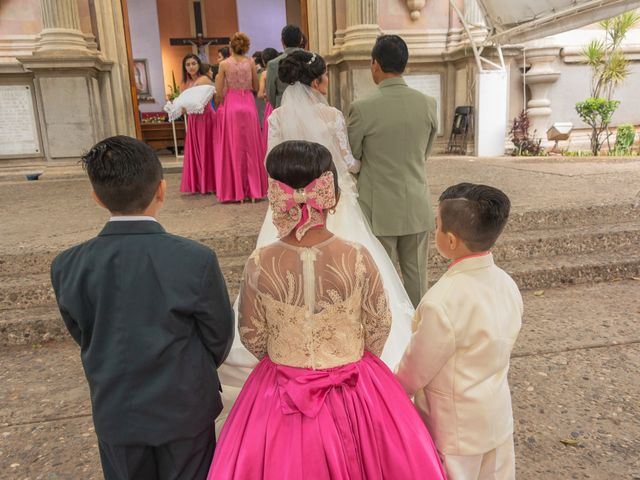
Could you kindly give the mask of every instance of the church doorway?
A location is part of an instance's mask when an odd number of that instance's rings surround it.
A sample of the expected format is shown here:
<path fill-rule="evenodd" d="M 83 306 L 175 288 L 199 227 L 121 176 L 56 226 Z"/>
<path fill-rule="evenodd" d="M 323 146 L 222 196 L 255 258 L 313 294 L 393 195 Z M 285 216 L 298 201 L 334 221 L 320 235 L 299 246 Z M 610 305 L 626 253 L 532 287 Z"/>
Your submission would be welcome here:
<path fill-rule="evenodd" d="M 216 67 L 219 61 L 218 51 L 227 45 L 230 37 L 237 31 L 244 31 L 251 39 L 251 47 L 248 54 L 270 47 L 281 51 L 280 31 L 285 24 L 298 24 L 308 37 L 307 0 L 180 0 L 121 0 L 124 16 L 133 110 L 136 121 L 136 135 L 163 154 L 178 154 L 184 142 L 185 128 L 184 122 L 179 121 L 172 125 L 167 122 L 163 107 L 168 99 L 179 93 L 183 83 L 182 60 L 189 52 L 198 55 L 202 61 Z M 175 150 L 173 130 L 175 125 L 177 151 Z"/>

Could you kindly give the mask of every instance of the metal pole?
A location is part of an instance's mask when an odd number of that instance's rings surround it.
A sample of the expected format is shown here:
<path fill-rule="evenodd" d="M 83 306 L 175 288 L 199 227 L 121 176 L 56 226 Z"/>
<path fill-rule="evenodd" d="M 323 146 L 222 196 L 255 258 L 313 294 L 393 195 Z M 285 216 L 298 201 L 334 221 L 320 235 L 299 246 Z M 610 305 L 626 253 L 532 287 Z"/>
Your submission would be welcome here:
<path fill-rule="evenodd" d="M 477 48 L 470 30 L 462 14 L 456 5 L 455 6 L 454 0 L 449 0 L 449 3 L 456 13 L 462 24 L 471 44 L 475 59 L 478 70 L 478 72 L 482 72 L 483 70 L 481 61 L 478 53 Z"/>
<path fill-rule="evenodd" d="M 173 119 L 171 123 L 172 125 L 173 136 L 175 153 L 176 161 L 178 158 L 178 152 L 177 139 L 175 126 L 175 122 Z"/>

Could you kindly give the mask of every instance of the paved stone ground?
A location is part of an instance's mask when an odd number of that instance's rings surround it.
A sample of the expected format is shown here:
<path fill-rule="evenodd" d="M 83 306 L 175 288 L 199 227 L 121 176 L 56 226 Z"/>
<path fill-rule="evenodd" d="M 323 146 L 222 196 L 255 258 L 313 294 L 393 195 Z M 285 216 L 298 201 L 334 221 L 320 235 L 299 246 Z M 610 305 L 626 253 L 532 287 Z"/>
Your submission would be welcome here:
<path fill-rule="evenodd" d="M 478 159 L 473 157 L 435 157 L 428 162 L 430 188 L 434 201 L 447 186 L 464 181 L 490 184 L 503 189 L 511 197 L 514 212 L 598 204 L 613 204 L 633 201 L 640 187 L 640 158 L 632 157 L 616 159 L 563 159 L 553 158 L 539 159 L 511 157 Z M 77 166 L 51 167 L 51 172 L 46 171 L 39 181 L 28 182 L 13 169 L 0 170 L 0 205 L 6 206 L 0 212 L 0 253 L 17 253 L 25 249 L 36 250 L 54 245 L 63 247 L 91 237 L 99 230 L 108 216 L 89 199 L 90 185 Z M 166 174 L 168 185 L 168 200 L 159 217 L 167 230 L 189 236 L 199 237 L 232 231 L 242 233 L 257 232 L 262 222 L 267 206 L 265 201 L 254 204 L 219 204 L 213 196 L 187 195 L 179 193 L 179 174 Z"/>
<path fill-rule="evenodd" d="M 513 395 L 518 478 L 528 480 L 640 478 L 640 329 L 640 281 L 628 280 L 526 292 L 524 326 L 513 355 L 510 379 Z M 0 347 L 0 479 L 101 479 L 96 440 L 91 420 L 87 386 L 79 360 L 78 349 L 71 341 L 16 347 Z M 511 197 L 516 211 L 598 204 L 632 203 L 640 186 L 640 162 L 636 159 L 482 159 L 437 157 L 429 162 L 432 195 L 437 196 L 447 185 L 461 181 L 483 182 L 502 187 Z M 77 167 L 58 167 L 47 170 L 39 182 L 23 182 L 18 169 L 0 169 L 0 225 L 0 255 L 63 247 L 91 237 L 100 229 L 107 216 L 90 202 L 88 181 L 77 175 Z M 219 205 L 213 197 L 187 196 L 178 194 L 178 174 L 168 174 L 169 196 L 160 220 L 170 231 L 189 236 L 223 235 L 227 232 L 255 232 L 261 224 L 266 204 Z"/>

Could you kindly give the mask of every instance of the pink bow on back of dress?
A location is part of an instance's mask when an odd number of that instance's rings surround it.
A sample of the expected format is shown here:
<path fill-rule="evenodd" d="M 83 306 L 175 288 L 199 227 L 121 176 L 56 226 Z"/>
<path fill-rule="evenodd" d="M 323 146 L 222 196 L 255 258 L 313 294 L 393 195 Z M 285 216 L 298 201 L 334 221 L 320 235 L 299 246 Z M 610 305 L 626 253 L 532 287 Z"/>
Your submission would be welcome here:
<path fill-rule="evenodd" d="M 325 221 L 323 210 L 334 207 L 336 203 L 334 177 L 332 172 L 326 172 L 302 189 L 295 189 L 279 181 L 269 178 L 269 185 L 268 196 L 273 212 L 273 222 L 277 229 L 280 237 L 284 237 L 295 229 L 295 236 L 299 242 L 309 229 L 319 226 L 324 225 Z"/>

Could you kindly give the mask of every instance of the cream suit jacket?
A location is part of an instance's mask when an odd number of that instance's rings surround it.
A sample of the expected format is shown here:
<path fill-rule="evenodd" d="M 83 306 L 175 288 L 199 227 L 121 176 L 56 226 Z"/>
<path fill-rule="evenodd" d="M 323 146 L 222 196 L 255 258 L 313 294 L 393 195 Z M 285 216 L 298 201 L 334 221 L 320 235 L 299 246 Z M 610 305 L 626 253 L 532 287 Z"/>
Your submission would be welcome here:
<path fill-rule="evenodd" d="M 413 324 L 413 336 L 397 370 L 397 377 L 409 395 L 415 394 L 415 405 L 426 424 L 440 453 L 455 455 L 477 455 L 492 450 L 505 442 L 513 431 L 511 398 L 507 377 L 511 351 L 520 329 L 523 310 L 522 298 L 516 285 L 509 275 L 495 265 L 490 254 L 464 259 L 454 264 L 424 296 L 416 311 Z"/>

